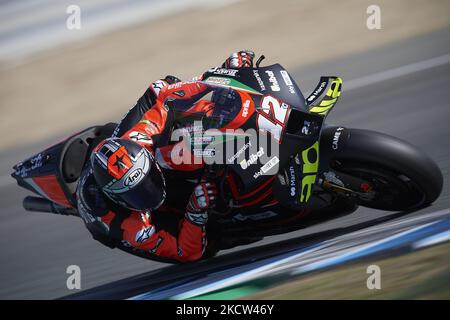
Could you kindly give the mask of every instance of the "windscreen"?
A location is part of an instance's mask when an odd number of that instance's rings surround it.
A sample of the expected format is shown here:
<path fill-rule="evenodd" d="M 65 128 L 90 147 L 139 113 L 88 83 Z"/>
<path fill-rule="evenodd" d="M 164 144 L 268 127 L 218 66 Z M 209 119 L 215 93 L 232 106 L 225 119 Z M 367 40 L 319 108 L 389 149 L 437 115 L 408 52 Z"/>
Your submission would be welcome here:
<path fill-rule="evenodd" d="M 230 87 L 224 85 L 216 84 L 201 83 L 201 92 L 190 99 L 177 99 L 171 102 L 171 106 L 175 115 L 175 120 L 178 127 L 183 127 L 192 124 L 196 121 L 201 121 L 204 130 L 214 128 L 218 129 L 223 128 L 229 124 L 240 113 L 242 106 L 242 98 L 240 93 L 236 90 Z"/>

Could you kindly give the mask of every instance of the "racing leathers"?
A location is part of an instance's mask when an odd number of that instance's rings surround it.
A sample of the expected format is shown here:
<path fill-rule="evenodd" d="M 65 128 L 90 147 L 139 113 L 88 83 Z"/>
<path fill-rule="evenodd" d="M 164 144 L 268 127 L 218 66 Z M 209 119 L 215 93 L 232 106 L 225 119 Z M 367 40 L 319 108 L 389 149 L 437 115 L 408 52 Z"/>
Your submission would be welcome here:
<path fill-rule="evenodd" d="M 161 207 L 154 211 L 139 212 L 125 208 L 107 197 L 96 183 L 89 163 L 83 170 L 77 190 L 77 200 L 78 210 L 88 229 L 96 240 L 112 248 L 116 247 L 134 254 L 163 261 L 193 261 L 201 258 L 207 245 L 206 232 L 206 225 L 208 218 L 207 209 L 213 205 L 217 192 L 215 185 L 202 179 L 203 163 L 174 163 L 171 156 L 177 144 L 168 144 L 176 115 L 171 110 L 173 102 L 179 104 L 178 109 L 183 108 L 186 113 L 195 112 L 210 112 L 208 104 L 193 104 L 207 91 L 206 86 L 198 82 L 182 82 L 176 77 L 168 76 L 153 82 L 134 106 L 125 116 L 115 130 L 112 136 L 134 141 L 144 147 L 154 155 L 166 178 L 167 197 Z M 230 56 L 223 65 L 235 68 L 252 66 L 253 52 L 242 51 Z M 179 177 L 194 177 L 197 182 Z M 201 76 L 194 80 L 200 80 Z"/>

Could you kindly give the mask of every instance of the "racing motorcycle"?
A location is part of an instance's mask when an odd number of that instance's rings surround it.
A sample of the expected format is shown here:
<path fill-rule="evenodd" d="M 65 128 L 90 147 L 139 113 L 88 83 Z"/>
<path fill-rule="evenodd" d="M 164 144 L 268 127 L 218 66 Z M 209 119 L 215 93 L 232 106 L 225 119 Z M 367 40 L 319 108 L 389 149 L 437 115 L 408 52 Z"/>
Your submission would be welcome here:
<path fill-rule="evenodd" d="M 342 79 L 334 76 L 322 76 L 317 86 L 306 99 L 287 70 L 278 64 L 261 67 L 262 55 L 255 68 L 235 69 L 212 68 L 198 82 L 209 88 L 209 98 L 205 96 L 200 100 L 215 103 L 214 113 L 207 115 L 200 112 L 179 117 L 173 128 L 185 128 L 195 121 L 201 121 L 203 136 L 190 140 L 192 153 L 206 158 L 218 154 L 219 146 L 232 143 L 235 153 L 230 156 L 222 151 L 223 162 L 218 161 L 205 165 L 201 175 L 217 182 L 220 196 L 214 208 L 210 210 L 209 235 L 213 254 L 219 250 L 258 241 L 266 236 L 292 231 L 354 212 L 360 206 L 391 211 L 413 211 L 433 203 L 442 192 L 443 178 L 440 169 L 425 153 L 408 143 L 392 136 L 368 130 L 348 128 L 325 123 L 326 118 L 340 97 L 342 88 Z M 109 123 L 88 128 L 15 165 L 12 175 L 20 186 L 33 192 L 38 196 L 27 196 L 22 203 L 26 210 L 79 216 L 76 207 L 76 188 L 82 170 L 93 148 L 102 140 L 112 135 L 117 124 Z M 176 189 L 174 203 L 182 203 L 183 193 L 188 197 L 193 187 L 199 180 L 199 175 L 181 177 L 172 171 L 163 169 L 168 184 Z M 164 102 L 174 113 L 183 114 L 176 107 L 176 99 Z M 229 129 L 254 130 L 256 136 L 239 133 L 229 133 Z M 277 150 L 270 155 L 270 146 L 276 146 Z M 261 140 L 270 141 L 262 146 Z"/>

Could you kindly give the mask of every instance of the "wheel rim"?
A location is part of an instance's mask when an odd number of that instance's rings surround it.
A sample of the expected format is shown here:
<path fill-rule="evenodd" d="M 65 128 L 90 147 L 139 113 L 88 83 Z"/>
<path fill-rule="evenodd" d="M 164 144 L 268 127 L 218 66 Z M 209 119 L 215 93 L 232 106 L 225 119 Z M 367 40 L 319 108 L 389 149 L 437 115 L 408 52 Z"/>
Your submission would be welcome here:
<path fill-rule="evenodd" d="M 338 170 L 359 178 L 370 184 L 371 192 L 375 192 L 369 197 L 361 196 L 357 198 L 360 205 L 372 208 L 386 210 L 408 210 L 424 206 L 426 197 L 425 194 L 421 189 L 418 184 L 404 174 L 394 172 L 390 170 L 376 166 L 367 164 L 344 164 L 340 163 Z M 364 195 L 364 190 L 358 193 Z"/>

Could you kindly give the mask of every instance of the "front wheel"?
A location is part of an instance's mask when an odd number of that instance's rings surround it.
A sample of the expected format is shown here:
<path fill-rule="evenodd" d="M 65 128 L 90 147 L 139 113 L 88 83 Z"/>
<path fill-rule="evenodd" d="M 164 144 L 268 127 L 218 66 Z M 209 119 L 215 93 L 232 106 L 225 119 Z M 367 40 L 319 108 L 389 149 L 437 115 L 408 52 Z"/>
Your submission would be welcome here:
<path fill-rule="evenodd" d="M 443 180 L 442 173 L 434 161 L 423 152 L 410 144 L 397 138 L 376 132 L 357 129 L 346 129 L 348 133 L 347 138 L 331 156 L 330 161 L 330 168 L 334 171 L 341 174 L 343 180 L 349 179 L 358 182 L 357 190 L 353 189 L 353 195 L 360 205 L 376 209 L 397 211 L 414 210 L 428 205 L 434 202 L 442 192 Z M 329 143 L 333 144 L 332 138 Z"/>

